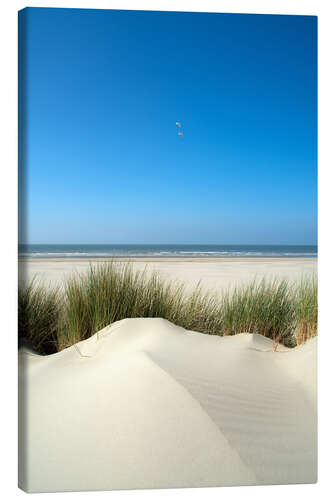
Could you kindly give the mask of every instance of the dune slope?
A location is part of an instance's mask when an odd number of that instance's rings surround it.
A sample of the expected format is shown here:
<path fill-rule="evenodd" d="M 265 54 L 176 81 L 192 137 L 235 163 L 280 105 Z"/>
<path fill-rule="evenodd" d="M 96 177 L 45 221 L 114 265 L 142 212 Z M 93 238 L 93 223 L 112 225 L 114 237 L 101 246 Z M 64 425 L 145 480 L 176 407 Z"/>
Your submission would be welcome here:
<path fill-rule="evenodd" d="M 107 327 L 89 339 L 56 354 L 42 357 L 24 348 L 19 352 L 20 428 L 19 480 L 21 489 L 32 492 L 242 485 L 264 484 L 311 483 L 316 481 L 317 466 L 316 451 L 316 338 L 293 350 L 279 346 L 278 352 L 273 352 L 271 340 L 258 335 L 242 334 L 232 337 L 217 337 L 186 331 L 164 319 L 125 319 Z"/>

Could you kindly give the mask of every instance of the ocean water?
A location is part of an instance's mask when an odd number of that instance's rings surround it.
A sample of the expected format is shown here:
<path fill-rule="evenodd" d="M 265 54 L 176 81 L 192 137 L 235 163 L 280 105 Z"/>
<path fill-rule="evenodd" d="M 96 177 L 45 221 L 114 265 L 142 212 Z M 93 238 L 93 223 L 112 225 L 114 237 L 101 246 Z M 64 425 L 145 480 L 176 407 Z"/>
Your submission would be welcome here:
<path fill-rule="evenodd" d="M 184 245 L 130 244 L 57 244 L 31 244 L 27 245 L 19 245 L 19 257 L 42 258 L 86 258 L 92 257 L 96 258 L 111 257 L 205 257 L 296 257 L 317 257 L 317 246 L 283 245 L 192 245 L 188 244 Z"/>

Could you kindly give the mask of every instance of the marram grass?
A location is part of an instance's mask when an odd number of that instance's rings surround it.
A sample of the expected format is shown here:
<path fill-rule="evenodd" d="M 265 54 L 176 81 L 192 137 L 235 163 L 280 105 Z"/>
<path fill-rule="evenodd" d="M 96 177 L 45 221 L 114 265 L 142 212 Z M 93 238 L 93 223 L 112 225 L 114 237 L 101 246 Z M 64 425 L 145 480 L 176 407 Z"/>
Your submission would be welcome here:
<path fill-rule="evenodd" d="M 296 304 L 297 326 L 296 337 L 298 345 L 299 344 L 303 343 L 310 338 L 317 335 L 318 325 L 317 319 L 318 301 L 318 288 L 316 276 L 312 276 L 311 278 L 303 278 L 300 282 L 296 290 Z"/>
<path fill-rule="evenodd" d="M 62 297 L 58 289 L 48 289 L 32 280 L 29 285 L 24 287 L 19 286 L 18 293 L 18 332 L 19 342 L 24 339 L 31 342 L 35 350 L 41 354 L 48 354 L 58 351 L 59 346 L 58 341 L 58 329 L 60 314 L 63 306 Z"/>
<path fill-rule="evenodd" d="M 156 273 L 148 275 L 145 271 L 134 271 L 130 264 L 115 263 L 111 262 L 89 267 L 89 271 L 83 274 L 76 274 L 66 281 L 62 289 L 49 289 L 33 280 L 28 286 L 19 288 L 19 337 L 27 339 L 40 354 L 50 354 L 61 350 L 89 337 L 109 324 L 125 318 L 150 317 L 162 317 L 186 329 L 213 335 L 233 335 L 244 332 L 262 334 L 292 348 L 317 334 L 317 283 L 315 277 L 303 278 L 300 283 L 289 285 L 286 280 L 255 281 L 229 292 L 224 292 L 219 296 L 213 293 L 204 293 L 199 285 L 190 293 L 186 293 L 184 283 L 165 281 Z"/>

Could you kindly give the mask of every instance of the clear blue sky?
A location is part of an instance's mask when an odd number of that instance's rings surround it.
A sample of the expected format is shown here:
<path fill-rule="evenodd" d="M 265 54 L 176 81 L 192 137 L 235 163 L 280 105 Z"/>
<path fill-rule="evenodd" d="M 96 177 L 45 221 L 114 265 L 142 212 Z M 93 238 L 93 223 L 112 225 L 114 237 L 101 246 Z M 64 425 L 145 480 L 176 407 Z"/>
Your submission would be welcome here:
<path fill-rule="evenodd" d="M 22 147 L 27 175 L 24 181 L 27 226 L 21 241 L 33 243 L 173 243 L 316 244 L 317 218 L 317 18 L 309 16 L 290 16 L 171 13 L 68 9 L 29 8 L 21 12 L 26 59 L 23 100 L 26 104 L 26 133 Z M 183 123 L 184 140 L 177 135 L 175 121 Z"/>

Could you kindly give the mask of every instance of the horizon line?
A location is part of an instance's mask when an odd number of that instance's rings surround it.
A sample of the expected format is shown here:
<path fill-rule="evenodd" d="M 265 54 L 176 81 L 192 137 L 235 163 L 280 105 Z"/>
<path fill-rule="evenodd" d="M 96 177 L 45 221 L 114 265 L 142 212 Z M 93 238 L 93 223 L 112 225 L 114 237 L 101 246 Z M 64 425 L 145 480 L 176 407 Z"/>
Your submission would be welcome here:
<path fill-rule="evenodd" d="M 257 245 L 266 246 L 318 246 L 318 243 L 160 243 L 162 242 L 156 243 L 124 243 L 126 242 L 118 243 L 105 243 L 87 243 L 83 242 L 77 243 L 72 242 L 68 243 L 60 242 L 52 243 L 38 242 L 28 243 L 18 243 L 18 245 L 148 245 L 156 245 L 154 246 L 163 245 L 179 245 L 186 246 L 195 245 L 200 246 L 204 245 L 209 246 L 223 246 L 221 245 L 229 246 L 259 246 Z"/>

